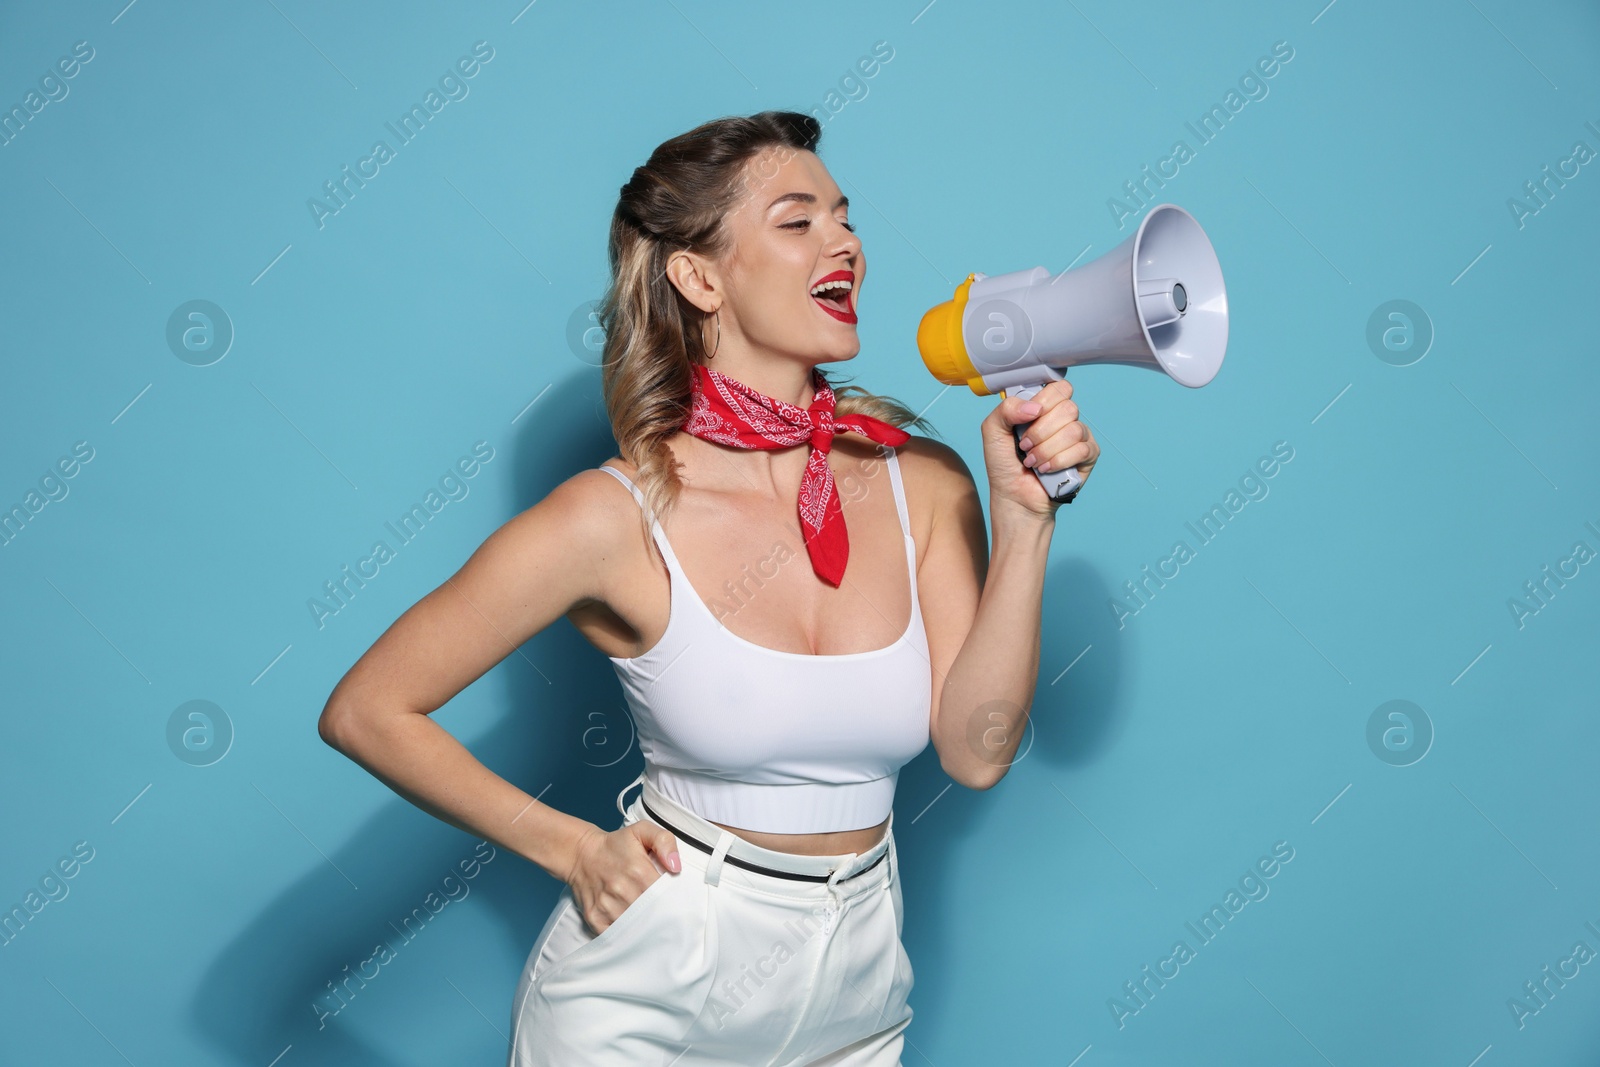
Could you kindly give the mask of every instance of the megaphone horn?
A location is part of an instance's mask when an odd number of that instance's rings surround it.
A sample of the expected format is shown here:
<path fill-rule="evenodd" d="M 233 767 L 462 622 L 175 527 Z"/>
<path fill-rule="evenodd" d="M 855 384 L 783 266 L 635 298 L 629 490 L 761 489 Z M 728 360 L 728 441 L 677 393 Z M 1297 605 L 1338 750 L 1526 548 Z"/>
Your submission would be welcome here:
<path fill-rule="evenodd" d="M 1102 257 L 1052 278 L 1043 266 L 991 277 L 975 271 L 956 288 L 953 298 L 927 311 L 918 327 L 918 348 L 929 371 L 944 384 L 969 386 L 977 395 L 1032 396 L 1072 366 L 1096 363 L 1125 364 L 1163 372 L 1184 386 L 1198 388 L 1210 382 L 1220 368 L 1226 349 L 1228 317 L 1225 286 L 1214 249 L 1193 216 L 1174 204 L 1151 207 L 1134 235 Z M 1036 473 L 1051 498 L 1068 503 L 1083 483 L 1076 469 Z M 1013 434 L 1019 441 L 1028 427 L 1019 424 Z"/>

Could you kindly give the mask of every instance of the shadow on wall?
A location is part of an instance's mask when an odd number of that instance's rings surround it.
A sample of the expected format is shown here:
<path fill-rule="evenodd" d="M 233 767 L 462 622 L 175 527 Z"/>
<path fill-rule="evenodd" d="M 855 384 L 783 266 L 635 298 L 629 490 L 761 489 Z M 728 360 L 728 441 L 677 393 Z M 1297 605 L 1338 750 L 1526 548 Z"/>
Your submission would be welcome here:
<path fill-rule="evenodd" d="M 285 1061 L 300 1066 L 386 1063 L 389 1049 L 362 1036 L 378 1032 L 396 1009 L 376 1003 L 385 982 L 417 989 L 416 972 L 402 961 L 412 954 L 446 958 L 448 970 L 501 969 L 499 952 L 492 958 L 456 933 L 425 934 L 430 896 L 441 917 L 449 913 L 451 897 L 475 899 L 504 930 L 493 938 L 521 955 L 532 948 L 562 886 L 533 864 L 498 848 L 489 863 L 471 868 L 477 840 L 395 796 L 328 857 L 360 887 L 355 890 L 325 863 L 316 865 L 220 950 L 190 998 L 192 1025 L 234 1062 L 260 1067 L 293 1045 Z M 468 745 L 491 770 L 555 807 L 610 829 L 620 825 L 614 794 L 642 767 L 623 696 L 609 662 L 562 618 L 510 654 L 497 674 L 505 711 L 491 730 Z M 599 465 L 616 453 L 594 371 L 554 384 L 513 445 L 516 510 L 531 506 L 580 470 Z M 477 1004 L 497 1032 L 508 1027 L 512 986 L 493 1002 Z M 324 746 L 315 729 L 321 696 L 302 710 L 306 746 Z M 431 1014 L 443 1003 L 431 992 L 413 1010 Z M 367 776 L 368 772 L 329 749 L 349 774 Z M 357 991 L 342 1006 L 329 983 Z M 338 675 L 317 680 L 317 693 L 331 693 Z M 448 704 L 435 717 L 454 733 Z M 392 947 L 389 959 L 374 954 L 379 938 Z M 363 971 L 372 980 L 366 989 L 355 975 Z"/>
<path fill-rule="evenodd" d="M 916 978 L 911 1003 L 921 1019 L 960 1017 L 963 1007 L 955 990 L 961 983 L 950 950 L 949 931 L 972 931 L 976 923 L 993 924 L 995 916 L 981 916 L 947 898 L 955 879 L 951 872 L 952 843 L 970 841 L 984 833 L 986 807 L 1004 803 L 1013 811 L 1017 804 L 1004 798 L 1007 790 L 1026 790 L 1029 821 L 1004 828 L 1007 839 L 1023 849 L 1044 842 L 1080 841 L 1081 816 L 1047 783 L 1053 781 L 1077 801 L 1071 771 L 1091 763 L 1110 750 L 1127 725 L 1122 700 L 1125 638 L 1116 634 L 1111 615 L 1102 608 L 1113 593 L 1100 574 L 1087 563 L 1056 551 L 1047 570 L 1043 607 L 1039 677 L 1025 735 L 1008 775 L 990 791 L 973 791 L 951 781 L 932 746 L 902 770 L 897 789 L 894 828 L 900 860 L 905 917 L 903 936 Z M 1041 869 L 1024 855 L 1007 869 L 1024 877 L 1055 880 L 1055 870 L 1074 865 L 1056 849 L 1048 869 Z M 1065 887 L 1060 894 L 1062 914 L 1073 913 L 1072 891 Z"/>
<path fill-rule="evenodd" d="M 1117 595 L 1097 571 L 1082 560 L 1070 557 L 1053 561 L 1046 580 L 1040 672 L 1035 708 L 1035 725 L 1041 728 L 1035 742 L 1048 767 L 1064 771 L 1091 763 L 1112 746 L 1127 724 L 1120 697 L 1127 639 L 1113 627 L 1113 616 L 1103 607 Z"/>
<path fill-rule="evenodd" d="M 285 1051 L 296 1066 L 383 1063 L 396 1035 L 377 1036 L 400 1008 L 376 1003 L 386 982 L 404 986 L 416 1013 L 457 1012 L 436 998 L 451 995 L 439 977 L 501 968 L 506 944 L 518 958 L 532 947 L 562 886 L 523 859 L 498 849 L 489 863 L 473 868 L 475 840 L 396 796 L 328 857 L 360 886 L 355 891 L 326 865 L 316 865 L 223 947 L 190 997 L 192 1025 L 233 1061 L 259 1067 Z M 901 847 L 907 950 L 918 972 L 916 1006 L 936 1015 L 946 997 L 938 931 L 971 921 L 943 903 L 949 880 L 946 842 L 976 834 L 982 805 L 995 803 L 1024 776 L 1046 774 L 1072 793 L 1066 772 L 1104 753 L 1119 732 L 1120 648 L 1102 606 L 1112 592 L 1086 564 L 1057 555 L 1047 578 L 1040 678 L 1020 761 L 994 792 L 973 792 L 950 782 L 931 747 L 902 770 L 896 804 L 896 835 Z M 509 655 L 499 675 L 505 711 L 493 729 L 468 745 L 490 769 L 563 811 L 610 829 L 620 825 L 614 795 L 642 766 L 621 689 L 607 660 L 561 619 Z M 616 453 L 593 372 L 555 385 L 513 448 L 517 508 L 531 506 L 580 469 L 597 466 Z M 452 897 L 475 896 L 500 928 L 489 944 L 457 934 L 425 935 L 429 897 L 447 915 Z M 491 1001 L 474 1004 L 501 1037 L 481 1036 L 497 1048 L 509 1022 L 514 976 Z M 433 958 L 432 987 L 421 994 L 418 968 L 392 963 L 413 956 Z M 314 726 L 321 698 L 305 709 L 304 744 L 322 746 Z M 441 1033 L 439 1043 L 465 1056 L 460 1040 Z M 331 674 L 315 687 L 326 695 L 339 679 Z M 374 953 L 379 937 L 392 949 L 388 959 Z M 532 457 L 570 457 L 565 468 Z M 329 985 L 356 990 L 342 1002 Z M 1088 644 L 1094 647 L 1063 675 L 1062 671 Z M 348 774 L 368 773 L 339 756 Z M 435 714 L 450 730 L 449 706 Z M 1063 800 L 1060 819 L 1078 818 Z"/>

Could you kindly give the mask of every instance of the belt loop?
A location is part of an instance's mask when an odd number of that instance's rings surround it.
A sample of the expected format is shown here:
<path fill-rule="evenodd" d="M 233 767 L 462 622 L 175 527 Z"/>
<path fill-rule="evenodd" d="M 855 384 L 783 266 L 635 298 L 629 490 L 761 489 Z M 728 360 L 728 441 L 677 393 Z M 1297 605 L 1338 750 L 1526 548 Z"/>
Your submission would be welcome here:
<path fill-rule="evenodd" d="M 643 783 L 646 776 L 646 772 L 642 770 L 637 777 L 624 786 L 617 796 L 616 800 L 616 804 L 619 811 L 626 819 L 627 811 L 623 803 L 623 798 L 635 785 L 639 785 Z"/>
<path fill-rule="evenodd" d="M 844 906 L 842 894 L 839 884 L 842 875 L 852 864 L 848 862 L 834 869 L 827 881 L 827 891 L 829 895 L 829 908 L 825 914 L 822 929 L 825 937 L 830 933 Z"/>
<path fill-rule="evenodd" d="M 707 885 L 718 885 L 720 881 L 720 875 L 724 859 L 735 839 L 735 835 L 723 829 L 720 834 L 717 844 L 712 853 L 705 872 L 704 880 Z"/>
<path fill-rule="evenodd" d="M 888 843 L 886 862 L 887 870 L 885 880 L 885 888 L 889 889 L 892 885 L 897 866 L 897 850 L 894 835 L 894 813 L 891 807 L 885 831 L 885 836 Z"/>

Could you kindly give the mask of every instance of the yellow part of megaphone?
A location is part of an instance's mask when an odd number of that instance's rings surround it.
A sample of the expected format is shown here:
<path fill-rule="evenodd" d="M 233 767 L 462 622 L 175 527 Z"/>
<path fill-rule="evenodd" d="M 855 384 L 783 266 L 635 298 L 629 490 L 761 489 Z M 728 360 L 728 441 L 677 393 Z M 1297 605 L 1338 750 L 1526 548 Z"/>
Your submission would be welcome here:
<path fill-rule="evenodd" d="M 925 313 L 920 322 L 917 333 L 917 344 L 926 367 L 936 379 L 947 385 L 966 385 L 979 395 L 991 395 L 968 355 L 962 335 L 962 322 L 969 291 L 976 273 L 969 275 L 956 289 L 952 300 L 941 303 Z"/>

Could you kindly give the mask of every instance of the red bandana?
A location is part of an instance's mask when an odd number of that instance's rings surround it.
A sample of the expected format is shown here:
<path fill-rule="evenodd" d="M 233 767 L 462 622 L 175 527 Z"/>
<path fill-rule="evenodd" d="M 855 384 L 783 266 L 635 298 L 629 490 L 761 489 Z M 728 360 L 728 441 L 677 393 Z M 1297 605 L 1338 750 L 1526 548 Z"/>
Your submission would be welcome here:
<path fill-rule="evenodd" d="M 741 448 L 777 449 L 809 441 L 811 448 L 799 490 L 798 503 L 799 517 L 814 571 L 825 581 L 837 588 L 842 578 L 848 557 L 848 537 L 834 478 L 826 458 L 836 432 L 853 431 L 881 444 L 900 446 L 912 436 L 889 423 L 861 413 L 835 418 L 835 395 L 818 370 L 813 369 L 814 399 L 807 409 L 763 395 L 731 377 L 698 364 L 693 366 L 691 410 L 682 430 L 696 437 Z"/>

